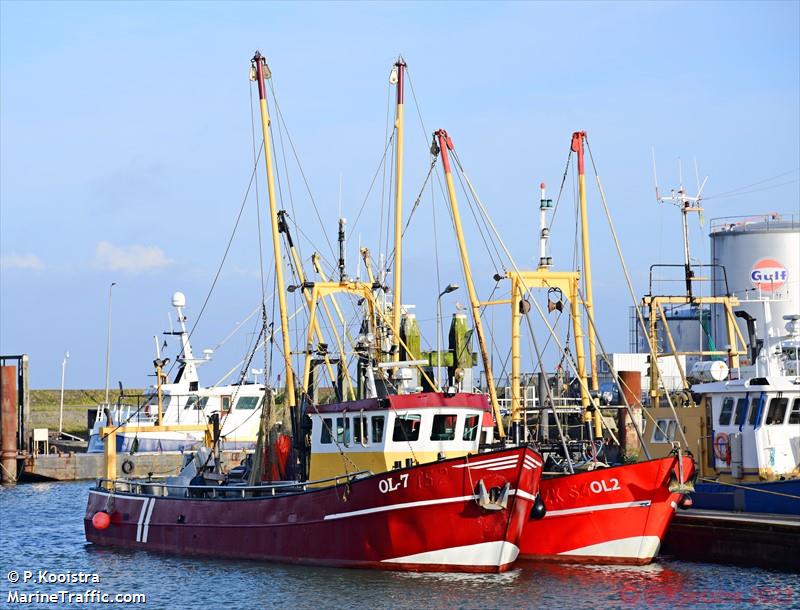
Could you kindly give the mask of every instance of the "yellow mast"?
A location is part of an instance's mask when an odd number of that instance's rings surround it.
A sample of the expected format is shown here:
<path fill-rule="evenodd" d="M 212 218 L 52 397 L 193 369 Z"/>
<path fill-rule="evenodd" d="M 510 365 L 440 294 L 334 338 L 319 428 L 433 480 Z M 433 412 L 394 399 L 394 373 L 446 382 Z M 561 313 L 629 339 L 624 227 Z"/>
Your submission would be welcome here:
<path fill-rule="evenodd" d="M 586 131 L 573 132 L 571 148 L 577 154 L 582 246 L 584 289 L 583 295 L 584 305 L 589 320 L 595 320 L 593 313 L 593 296 L 589 234 L 584 163 L 584 142 L 586 138 Z M 589 365 L 591 369 L 591 389 L 596 392 L 599 390 L 596 359 L 596 337 L 594 325 L 590 323 L 587 329 L 589 358 Z M 602 424 L 600 411 L 595 409 L 594 420 L 595 435 L 598 437 L 602 436 Z M 588 423 L 592 420 L 591 413 L 586 411 L 584 415 L 584 421 Z M 585 400 L 584 407 L 589 401 Z"/>
<path fill-rule="evenodd" d="M 340 336 L 329 307 L 326 301 L 322 299 L 322 303 L 339 351 L 340 365 L 343 369 L 344 377 L 347 383 L 351 400 L 356 400 L 355 391 L 347 367 L 347 361 L 342 338 Z M 325 283 L 329 281 L 319 262 L 319 256 L 317 252 L 312 255 L 312 263 L 317 273 Z M 340 323 L 345 333 L 346 331 L 346 324 L 342 313 L 334 296 L 330 296 L 331 300 Z M 310 293 L 306 292 L 309 305 L 311 297 Z"/>
<path fill-rule="evenodd" d="M 434 133 L 434 145 L 437 138 L 446 180 L 456 234 L 472 311 L 472 315 L 487 379 L 490 400 L 498 427 L 498 433 L 501 439 L 506 436 L 502 420 L 489 356 L 484 335 L 481 318 L 480 305 L 474 285 L 469 258 L 463 233 L 449 159 L 448 150 L 453 150 L 452 141 L 445 130 L 441 129 Z"/>
<path fill-rule="evenodd" d="M 395 205 L 394 250 L 394 268 L 392 326 L 396 329 L 400 329 L 401 319 L 402 258 L 402 205 L 403 171 L 404 123 L 404 77 L 406 65 L 401 57 L 395 62 L 390 81 L 396 80 L 397 94 L 396 119 L 395 125 L 396 131 Z M 399 335 L 393 333 L 393 360 L 398 362 L 400 357 L 399 340 Z"/>
<path fill-rule="evenodd" d="M 287 308 L 278 224 L 278 217 L 275 191 L 271 142 L 269 131 L 270 118 L 268 112 L 265 84 L 265 77 L 271 76 L 264 57 L 257 50 L 252 60 L 251 79 L 255 78 L 258 85 L 264 149 L 264 155 L 267 177 L 270 212 L 270 222 L 272 235 L 275 264 L 277 291 L 279 302 L 283 354 L 285 363 L 286 402 L 291 411 L 296 408 L 296 401 L 289 332 Z"/>

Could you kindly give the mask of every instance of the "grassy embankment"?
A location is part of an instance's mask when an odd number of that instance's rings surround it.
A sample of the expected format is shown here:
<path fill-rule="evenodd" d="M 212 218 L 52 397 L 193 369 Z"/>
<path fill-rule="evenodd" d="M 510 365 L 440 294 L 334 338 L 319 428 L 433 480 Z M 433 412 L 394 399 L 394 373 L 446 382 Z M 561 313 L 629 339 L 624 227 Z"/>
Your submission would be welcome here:
<path fill-rule="evenodd" d="M 100 389 L 92 390 L 64 390 L 63 431 L 87 439 L 87 409 L 94 408 L 104 401 L 105 390 Z M 31 415 L 31 428 L 47 428 L 51 431 L 59 431 L 60 389 L 53 390 L 30 390 Z M 113 402 L 117 398 L 117 394 L 112 391 L 109 398 Z M 136 394 L 141 394 L 141 390 L 129 390 L 125 393 Z"/>

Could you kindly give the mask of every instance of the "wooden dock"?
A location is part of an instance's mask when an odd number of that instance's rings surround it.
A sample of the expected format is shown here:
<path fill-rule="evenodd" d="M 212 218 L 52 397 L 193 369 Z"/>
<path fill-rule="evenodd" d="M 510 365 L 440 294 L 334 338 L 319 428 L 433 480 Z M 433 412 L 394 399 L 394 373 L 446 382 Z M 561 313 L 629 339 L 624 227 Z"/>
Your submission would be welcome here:
<path fill-rule="evenodd" d="M 691 509 L 677 513 L 663 541 L 662 552 L 681 559 L 753 566 L 800 572 L 800 554 L 796 553 L 800 545 L 800 515 L 777 515 L 757 513 L 738 513 L 723 511 Z"/>

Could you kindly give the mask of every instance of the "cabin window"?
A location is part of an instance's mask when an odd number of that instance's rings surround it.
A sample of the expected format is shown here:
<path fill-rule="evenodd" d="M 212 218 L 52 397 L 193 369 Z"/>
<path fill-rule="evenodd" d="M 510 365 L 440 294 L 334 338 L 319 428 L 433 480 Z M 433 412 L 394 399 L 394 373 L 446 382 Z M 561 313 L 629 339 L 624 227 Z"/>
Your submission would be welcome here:
<path fill-rule="evenodd" d="M 439 415 L 434 415 L 430 439 L 436 441 L 447 441 L 455 439 L 455 430 L 457 418 L 457 415 L 453 414 L 437 414 Z"/>
<path fill-rule="evenodd" d="M 395 421 L 392 440 L 396 442 L 410 441 L 414 441 L 418 440 L 421 426 L 421 415 L 413 414 L 407 414 L 405 415 L 397 415 Z"/>
<path fill-rule="evenodd" d="M 368 444 L 368 426 L 367 417 L 357 416 L 353 418 L 353 438 L 355 443 L 364 444 Z"/>
<path fill-rule="evenodd" d="M 256 409 L 260 401 L 261 397 L 257 396 L 244 396 L 246 397 L 241 397 L 237 400 L 236 405 L 236 410 L 252 410 Z"/>
<path fill-rule="evenodd" d="M 774 398 L 770 401 L 770 405 L 766 419 L 765 424 L 770 425 L 781 425 L 784 421 L 788 404 L 788 398 Z"/>
<path fill-rule="evenodd" d="M 372 434 L 372 438 L 374 443 L 379 443 L 383 442 L 383 438 L 385 422 L 385 416 L 373 416 L 371 419 Z"/>
<path fill-rule="evenodd" d="M 185 411 L 186 409 L 203 410 L 208 402 L 208 397 L 200 397 L 196 395 L 190 395 L 184 407 Z"/>
<path fill-rule="evenodd" d="M 220 397 L 221 403 L 221 411 L 226 413 L 230 411 L 231 407 L 231 396 L 226 395 Z"/>
<path fill-rule="evenodd" d="M 350 432 L 349 419 L 345 417 L 336 417 L 336 441 L 345 445 L 349 445 L 350 441 Z"/>
<path fill-rule="evenodd" d="M 328 444 L 332 443 L 332 418 L 322 418 L 321 421 L 322 423 L 321 436 L 320 440 L 322 444 Z"/>
<path fill-rule="evenodd" d="M 742 426 L 744 422 L 746 416 L 747 410 L 747 404 L 748 402 L 746 398 L 741 398 L 737 400 L 734 418 L 734 424 L 738 426 Z"/>
<path fill-rule="evenodd" d="M 793 405 L 788 420 L 788 424 L 800 424 L 800 398 L 796 398 L 793 402 Z"/>
<path fill-rule="evenodd" d="M 465 418 L 465 422 L 464 429 L 462 437 L 464 441 L 474 441 L 477 436 L 479 425 L 479 415 L 470 415 Z"/>
<path fill-rule="evenodd" d="M 723 402 L 722 408 L 719 419 L 719 425 L 729 425 L 730 423 L 734 402 L 734 398 L 726 398 Z"/>
<path fill-rule="evenodd" d="M 150 408 L 150 413 L 155 413 L 158 407 L 158 398 L 156 394 L 148 399 L 147 404 Z M 170 403 L 171 398 L 171 394 L 163 394 L 162 397 L 162 410 L 166 411 Z"/>
<path fill-rule="evenodd" d="M 677 427 L 677 423 L 673 420 L 661 419 L 663 420 L 657 420 L 656 425 L 654 428 L 652 440 L 659 443 L 668 443 L 673 441 Z"/>
<path fill-rule="evenodd" d="M 748 422 L 749 426 L 755 426 L 757 422 L 758 414 L 760 399 L 757 398 L 752 400 L 751 405 Z"/>

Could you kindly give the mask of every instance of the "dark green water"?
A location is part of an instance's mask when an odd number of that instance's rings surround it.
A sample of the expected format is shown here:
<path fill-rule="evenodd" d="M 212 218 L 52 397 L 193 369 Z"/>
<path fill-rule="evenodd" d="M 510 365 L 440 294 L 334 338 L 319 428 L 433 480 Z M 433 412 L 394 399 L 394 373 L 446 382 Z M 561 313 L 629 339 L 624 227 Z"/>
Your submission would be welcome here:
<path fill-rule="evenodd" d="M 642 567 L 609 567 L 527 564 L 501 575 L 417 574 L 288 566 L 263 563 L 188 558 L 143 552 L 110 551 L 93 547 L 85 541 L 82 522 L 89 483 L 29 484 L 0 490 L 0 608 L 71 608 L 114 607 L 104 603 L 15 603 L 9 594 L 58 593 L 84 594 L 88 589 L 113 594 L 136 593 L 147 595 L 147 603 L 117 607 L 180 609 L 319 608 L 544 608 L 552 609 L 607 608 L 702 608 L 708 610 L 735 608 L 800 608 L 800 577 L 796 574 L 678 561 L 661 557 L 657 563 Z M 100 583 L 36 583 L 40 570 L 48 570 L 45 580 L 67 572 L 97 574 Z M 33 573 L 30 582 L 9 583 L 8 572 L 17 571 L 22 579 L 26 570 Z"/>

